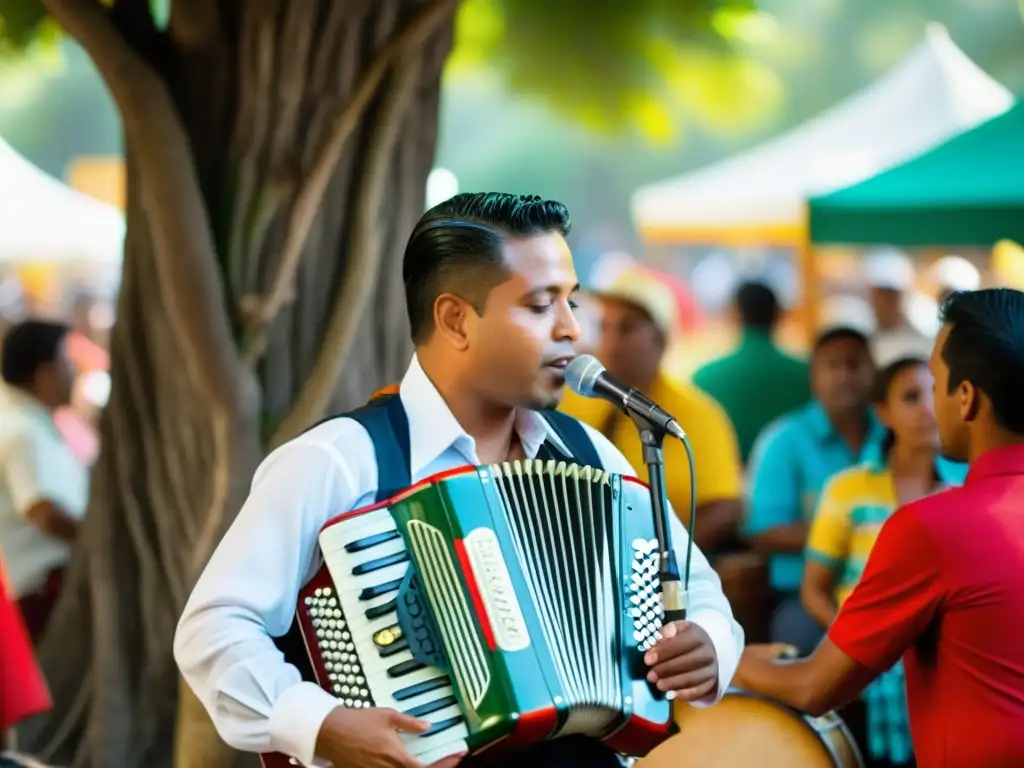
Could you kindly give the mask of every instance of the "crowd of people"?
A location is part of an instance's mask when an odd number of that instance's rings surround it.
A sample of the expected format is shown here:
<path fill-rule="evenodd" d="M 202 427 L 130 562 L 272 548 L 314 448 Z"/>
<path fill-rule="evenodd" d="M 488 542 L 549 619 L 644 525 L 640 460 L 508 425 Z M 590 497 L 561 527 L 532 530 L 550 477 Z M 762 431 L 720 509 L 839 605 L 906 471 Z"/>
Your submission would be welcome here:
<path fill-rule="evenodd" d="M 1010 591 L 1024 585 L 1024 446 L 1024 334 L 1024 294 L 1006 289 L 976 290 L 976 275 L 953 274 L 937 298 L 944 304 L 937 339 L 913 327 L 903 310 L 910 279 L 906 257 L 886 252 L 864 264 L 872 315 L 826 308 L 806 359 L 784 352 L 775 339 L 783 311 L 771 287 L 755 280 L 741 284 L 733 297 L 741 334 L 737 346 L 681 383 L 664 372 L 664 356 L 678 326 L 676 297 L 648 271 L 630 270 L 593 295 L 601 309 L 596 355 L 615 378 L 646 393 L 684 426 L 694 453 L 695 477 L 690 476 L 682 443 L 666 443 L 667 497 L 681 517 L 696 500 L 695 550 L 688 620 L 668 630 L 647 656 L 652 683 L 697 707 L 710 706 L 734 683 L 804 710 L 838 710 L 856 734 L 868 766 L 962 766 L 1024 765 L 1024 660 L 1007 645 L 978 638 L 978 632 L 1015 634 L 1006 614 Z M 291 625 L 299 589 L 313 573 L 317 533 L 330 514 L 378 502 L 382 493 L 461 464 L 486 464 L 559 452 L 571 456 L 585 453 L 556 440 L 544 412 L 557 409 L 585 426 L 581 436 L 606 469 L 647 478 L 637 429 L 612 403 L 564 391 L 564 372 L 581 332 L 572 310 L 579 286 L 567 244 L 568 214 L 560 204 L 516 195 L 459 195 L 427 212 L 409 239 L 403 270 L 416 355 L 391 402 L 409 425 L 402 467 L 377 466 L 381 440 L 356 418 L 330 419 L 272 453 L 255 474 L 250 497 L 199 580 L 178 626 L 174 656 L 226 742 L 244 751 L 284 753 L 309 766 L 318 758 L 340 765 L 411 765 L 395 732 L 430 727 L 414 717 L 338 709 L 335 698 L 282 661 L 274 643 Z M 44 628 L 87 498 L 87 471 L 53 421 L 71 393 L 67 326 L 32 320 L 9 329 L 3 343 L 0 454 L 0 547 L 6 566 L 0 657 L 21 683 L 0 696 L 0 731 L 50 706 L 30 648 Z M 528 757 L 536 766 L 617 765 L 614 756 L 576 740 L 567 751 L 549 747 Z M 957 695 L 975 697 L 964 722 L 992 736 L 984 747 L 968 747 L 940 735 Z M 736 557 L 766 575 L 753 614 L 740 611 L 755 580 L 727 578 Z M 688 536 L 680 518 L 672 522 L 681 559 Z M 801 662 L 776 664 L 782 649 L 796 651 Z M 464 756 L 452 754 L 436 765 L 456 765 Z M 461 765 L 497 765 L 472 758 Z M 956 536 L 972 540 L 958 551 Z"/>

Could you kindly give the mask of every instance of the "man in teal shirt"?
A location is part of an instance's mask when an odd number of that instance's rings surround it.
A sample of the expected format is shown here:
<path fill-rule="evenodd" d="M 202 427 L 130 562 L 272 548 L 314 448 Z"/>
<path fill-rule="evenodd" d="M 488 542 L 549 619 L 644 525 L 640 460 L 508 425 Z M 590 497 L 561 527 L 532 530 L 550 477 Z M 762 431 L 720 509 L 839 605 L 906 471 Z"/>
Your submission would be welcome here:
<path fill-rule="evenodd" d="M 693 376 L 693 382 L 719 402 L 730 418 L 737 434 L 742 460 L 746 463 L 757 436 L 764 427 L 779 417 L 806 404 L 810 399 L 808 364 L 786 353 L 776 346 L 772 337 L 781 312 L 777 299 L 770 287 L 758 282 L 746 282 L 739 287 L 734 302 L 742 328 L 742 337 L 739 345 L 733 352 L 700 368 Z"/>
<path fill-rule="evenodd" d="M 872 399 L 875 372 L 866 335 L 856 328 L 840 326 L 821 331 L 811 354 L 812 401 L 772 423 L 759 438 L 751 458 L 745 533 L 753 549 L 769 557 L 769 581 L 779 600 L 770 631 L 770 641 L 789 643 L 807 654 L 814 650 L 824 630 L 802 609 L 799 593 L 808 525 L 813 516 L 822 488 L 834 474 L 878 456 L 886 431 L 873 412 Z"/>

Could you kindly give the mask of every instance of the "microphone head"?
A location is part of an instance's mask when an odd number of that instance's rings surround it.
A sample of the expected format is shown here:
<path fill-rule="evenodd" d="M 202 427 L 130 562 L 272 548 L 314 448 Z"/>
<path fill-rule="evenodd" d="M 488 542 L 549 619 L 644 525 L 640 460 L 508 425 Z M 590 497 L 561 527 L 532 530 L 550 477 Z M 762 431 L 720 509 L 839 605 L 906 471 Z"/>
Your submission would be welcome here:
<path fill-rule="evenodd" d="M 593 356 L 588 354 L 577 356 L 565 369 L 565 380 L 571 389 L 581 395 L 588 397 L 594 397 L 594 388 L 605 367 Z"/>

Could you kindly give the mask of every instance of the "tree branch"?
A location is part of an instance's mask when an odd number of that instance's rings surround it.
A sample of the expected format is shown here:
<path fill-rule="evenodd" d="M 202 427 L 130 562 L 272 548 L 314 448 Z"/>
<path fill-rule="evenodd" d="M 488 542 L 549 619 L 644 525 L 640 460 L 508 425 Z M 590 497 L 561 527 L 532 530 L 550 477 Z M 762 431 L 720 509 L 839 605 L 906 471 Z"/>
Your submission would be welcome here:
<path fill-rule="evenodd" d="M 459 0 L 425 0 L 407 26 L 393 36 L 372 61 L 351 98 L 336 120 L 330 135 L 318 154 L 310 173 L 302 183 L 287 226 L 279 267 L 271 283 L 269 292 L 252 315 L 253 326 L 243 351 L 243 361 L 252 368 L 264 352 L 266 330 L 286 303 L 294 298 L 294 281 L 303 250 L 326 189 L 347 142 L 392 64 L 407 51 L 419 46 L 453 11 Z"/>
<path fill-rule="evenodd" d="M 373 295 L 383 259 L 383 246 L 380 220 L 384 191 L 406 108 L 419 78 L 420 55 L 408 54 L 399 62 L 383 104 L 356 196 L 356 213 L 344 276 L 333 305 L 316 363 L 290 410 L 281 421 L 270 440 L 270 450 L 290 439 L 321 417 L 331 398 L 343 363 L 350 351 L 368 303 Z"/>
<path fill-rule="evenodd" d="M 98 68 L 120 110 L 138 174 L 142 197 L 154 239 L 154 257 L 166 306 L 175 327 L 180 334 L 188 368 L 213 405 L 230 417 L 253 405 L 255 390 L 247 386 L 233 341 L 210 226 L 186 133 L 164 81 L 142 60 L 112 26 L 99 4 L 91 0 L 42 0 L 48 11 L 84 48 Z"/>
<path fill-rule="evenodd" d="M 220 20 L 217 4 L 211 0 L 173 0 L 170 13 L 169 29 L 171 38 L 180 46 L 190 49 L 201 48 L 216 36 Z"/>

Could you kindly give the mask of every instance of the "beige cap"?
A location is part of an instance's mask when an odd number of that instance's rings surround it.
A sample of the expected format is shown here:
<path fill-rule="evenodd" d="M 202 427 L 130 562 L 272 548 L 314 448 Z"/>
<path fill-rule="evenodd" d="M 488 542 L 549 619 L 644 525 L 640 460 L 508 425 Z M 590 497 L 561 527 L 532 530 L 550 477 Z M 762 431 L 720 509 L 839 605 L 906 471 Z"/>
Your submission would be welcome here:
<path fill-rule="evenodd" d="M 618 300 L 637 306 L 648 314 L 654 324 L 661 332 L 670 337 L 675 332 L 678 322 L 678 310 L 675 296 L 667 285 L 655 276 L 642 269 L 631 269 L 621 272 L 608 287 L 591 292 L 597 297 Z"/>

